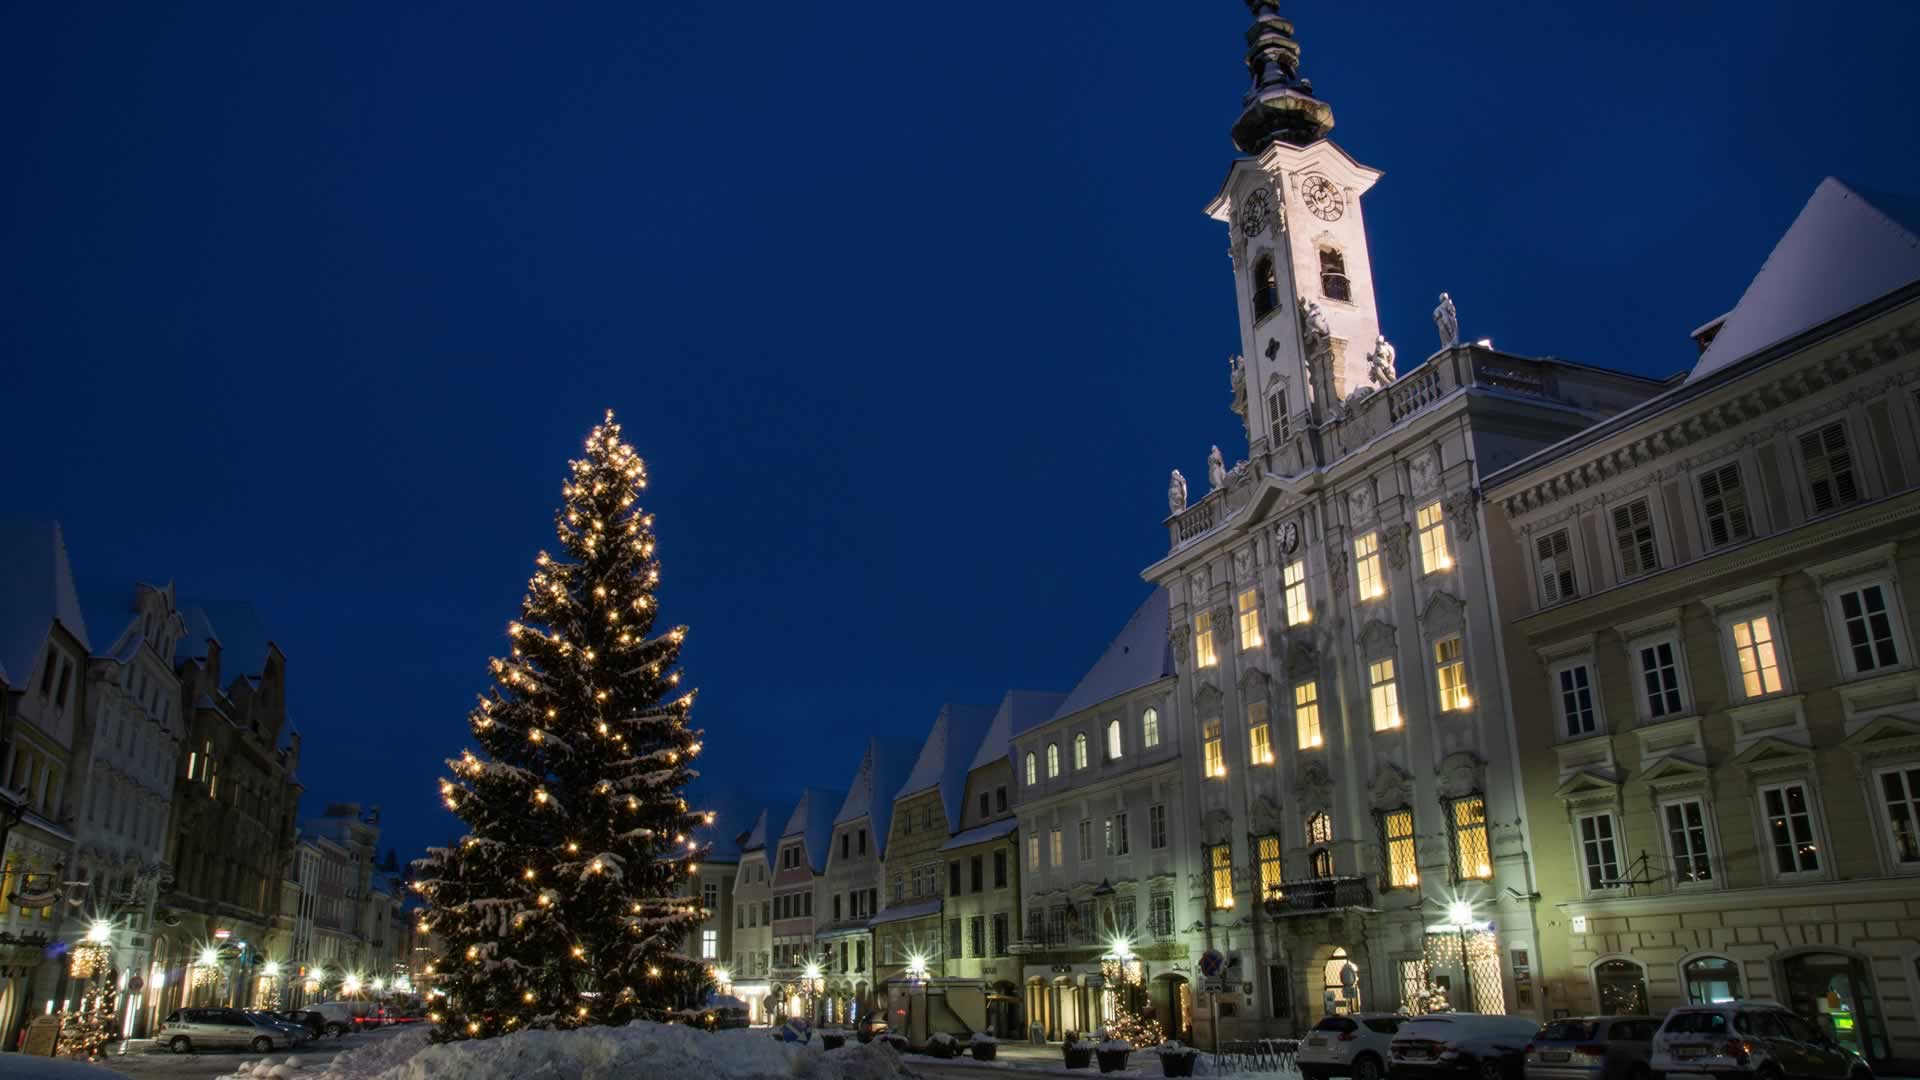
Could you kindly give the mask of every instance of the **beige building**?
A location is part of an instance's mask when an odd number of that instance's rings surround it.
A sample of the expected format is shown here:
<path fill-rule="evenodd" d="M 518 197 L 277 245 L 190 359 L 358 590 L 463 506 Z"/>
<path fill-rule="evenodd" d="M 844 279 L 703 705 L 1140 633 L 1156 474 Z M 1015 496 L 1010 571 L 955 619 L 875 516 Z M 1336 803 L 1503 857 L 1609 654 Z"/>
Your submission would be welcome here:
<path fill-rule="evenodd" d="M 1660 1010 L 1689 1001 L 1756 998 L 1782 1001 L 1873 1060 L 1920 1054 L 1920 670 L 1914 665 L 1920 558 L 1920 235 L 1891 205 L 1830 180 L 1821 185 L 1732 312 L 1696 332 L 1702 349 L 1692 373 L 1658 397 L 1492 475 L 1485 482 L 1496 591 L 1504 613 L 1518 760 L 1524 765 L 1542 1013 Z"/>
<path fill-rule="evenodd" d="M 1383 337 L 1369 264 L 1365 203 L 1381 175 L 1328 139 L 1333 111 L 1301 82 L 1294 28 L 1268 3 L 1257 3 L 1248 64 L 1256 80 L 1234 134 L 1241 151 L 1207 210 L 1227 230 L 1243 355 L 1233 361 L 1229 391 L 1247 459 L 1231 466 L 1216 446 L 1193 498 L 1179 472 L 1169 482 L 1169 552 L 1143 575 L 1166 590 L 1179 677 L 1170 711 L 1195 741 L 1182 758 L 1183 810 L 1199 834 L 1176 873 L 1182 901 L 1200 914 L 1189 950 L 1219 953 L 1223 966 L 1193 1011 L 1197 1042 L 1299 1032 L 1328 1012 L 1409 1007 L 1431 986 L 1444 989 L 1453 1007 L 1486 1011 L 1533 1008 L 1534 942 L 1530 871 L 1514 770 L 1490 563 L 1476 492 L 1483 477 L 1654 393 L 1652 381 L 1461 342 L 1459 314 L 1445 297 L 1434 316 L 1442 348 L 1423 359 L 1411 342 L 1399 363 Z"/>
<path fill-rule="evenodd" d="M 885 1004 L 874 977 L 872 919 L 880 909 L 885 856 L 895 796 L 917 762 L 920 746 L 917 742 L 877 737 L 870 739 L 845 800 L 834 819 L 832 839 L 825 870 L 817 883 L 816 939 L 825 975 L 825 1017 L 835 1023 L 854 1022 Z"/>

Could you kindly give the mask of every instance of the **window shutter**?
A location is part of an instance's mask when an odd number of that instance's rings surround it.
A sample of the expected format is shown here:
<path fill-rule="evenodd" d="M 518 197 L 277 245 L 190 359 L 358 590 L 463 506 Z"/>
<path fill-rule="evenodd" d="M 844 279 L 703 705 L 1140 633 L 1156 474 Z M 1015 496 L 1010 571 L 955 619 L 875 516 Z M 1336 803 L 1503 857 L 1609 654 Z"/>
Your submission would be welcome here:
<path fill-rule="evenodd" d="M 1730 464 L 1703 474 L 1699 483 L 1707 522 L 1710 546 L 1717 548 L 1733 542 L 1750 538 L 1751 529 L 1737 465 Z"/>
<path fill-rule="evenodd" d="M 1561 529 L 1536 541 L 1538 563 L 1541 576 L 1541 599 L 1543 607 L 1578 596 L 1574 572 L 1571 564 L 1569 535 L 1567 530 Z"/>
<path fill-rule="evenodd" d="M 1654 542 L 1648 501 L 1644 498 L 1613 509 L 1613 520 L 1617 544 L 1621 554 L 1623 577 L 1635 577 L 1658 567 L 1657 551 Z"/>
<path fill-rule="evenodd" d="M 1799 442 L 1806 469 L 1813 512 L 1822 513 L 1857 501 L 1859 495 L 1852 469 L 1850 449 L 1844 423 L 1834 422 L 1821 428 L 1801 434 Z"/>

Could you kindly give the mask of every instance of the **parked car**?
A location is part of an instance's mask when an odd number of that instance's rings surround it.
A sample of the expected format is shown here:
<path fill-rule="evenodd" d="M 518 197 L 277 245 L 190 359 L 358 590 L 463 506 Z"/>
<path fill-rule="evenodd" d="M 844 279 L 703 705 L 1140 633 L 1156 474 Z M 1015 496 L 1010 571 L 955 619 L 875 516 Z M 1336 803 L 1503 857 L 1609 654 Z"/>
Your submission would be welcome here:
<path fill-rule="evenodd" d="M 214 1007 L 176 1010 L 164 1019 L 153 1040 L 180 1055 L 200 1049 L 249 1049 L 259 1053 L 291 1048 L 295 1041 L 288 1029 L 280 1025 L 258 1020 L 237 1009 Z"/>
<path fill-rule="evenodd" d="M 302 1025 L 308 1032 L 310 1038 L 317 1038 L 326 1032 L 325 1019 L 320 1014 L 307 1010 L 294 1010 L 275 1014 L 281 1018 Z"/>
<path fill-rule="evenodd" d="M 1802 1017 L 1773 1002 L 1746 1001 L 1682 1006 L 1671 1011 L 1654 1037 L 1649 1058 L 1651 1080 L 1703 1080 L 1707 1077 L 1752 1077 L 1763 1080 L 1872 1080 L 1872 1073 L 1865 1061 Z"/>
<path fill-rule="evenodd" d="M 1648 1080 L 1651 1040 L 1662 1021 L 1649 1016 L 1597 1016 L 1555 1019 L 1544 1025 L 1525 1049 L 1525 1080 Z"/>
<path fill-rule="evenodd" d="M 1397 1014 L 1363 1012 L 1323 1017 L 1299 1043 L 1293 1061 L 1304 1080 L 1319 1080 L 1332 1076 L 1349 1076 L 1357 1080 L 1381 1080 L 1386 1074 L 1391 1041 L 1400 1026 L 1411 1018 Z"/>
<path fill-rule="evenodd" d="M 284 1029 L 296 1044 L 307 1041 L 313 1036 L 304 1024 L 290 1020 L 274 1012 L 263 1010 L 243 1010 L 251 1019 Z"/>
<path fill-rule="evenodd" d="M 1408 1018 L 1390 1042 L 1389 1073 L 1396 1080 L 1426 1080 L 1430 1078 L 1470 1077 L 1474 1080 L 1520 1080 L 1524 1073 L 1524 1048 L 1539 1029 L 1539 1021 L 1529 1018 L 1463 1013 L 1440 1013 Z"/>

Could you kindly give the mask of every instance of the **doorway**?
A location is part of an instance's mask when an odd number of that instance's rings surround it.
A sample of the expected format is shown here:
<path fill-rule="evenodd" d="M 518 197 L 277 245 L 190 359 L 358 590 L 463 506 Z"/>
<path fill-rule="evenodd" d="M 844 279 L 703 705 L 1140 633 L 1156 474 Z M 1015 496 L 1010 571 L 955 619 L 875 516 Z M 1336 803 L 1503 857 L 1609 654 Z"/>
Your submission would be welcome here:
<path fill-rule="evenodd" d="M 1871 975 L 1864 960 L 1842 953 L 1812 952 L 1790 956 L 1781 961 L 1789 1008 L 1815 1025 L 1824 1035 L 1874 1063 L 1890 1055 L 1884 1017 L 1880 1013 Z"/>

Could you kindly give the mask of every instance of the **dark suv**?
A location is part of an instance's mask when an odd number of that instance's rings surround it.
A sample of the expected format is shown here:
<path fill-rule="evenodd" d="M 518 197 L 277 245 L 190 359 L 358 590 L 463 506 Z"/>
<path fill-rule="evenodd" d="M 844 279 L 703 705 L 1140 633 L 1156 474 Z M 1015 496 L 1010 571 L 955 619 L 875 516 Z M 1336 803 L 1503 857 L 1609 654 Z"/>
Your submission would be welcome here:
<path fill-rule="evenodd" d="M 1834 1041 L 1802 1017 L 1772 1002 L 1730 1002 L 1683 1006 L 1673 1010 L 1653 1038 L 1649 1062 L 1653 1080 L 1873 1080 L 1869 1067 L 1858 1055 Z"/>

